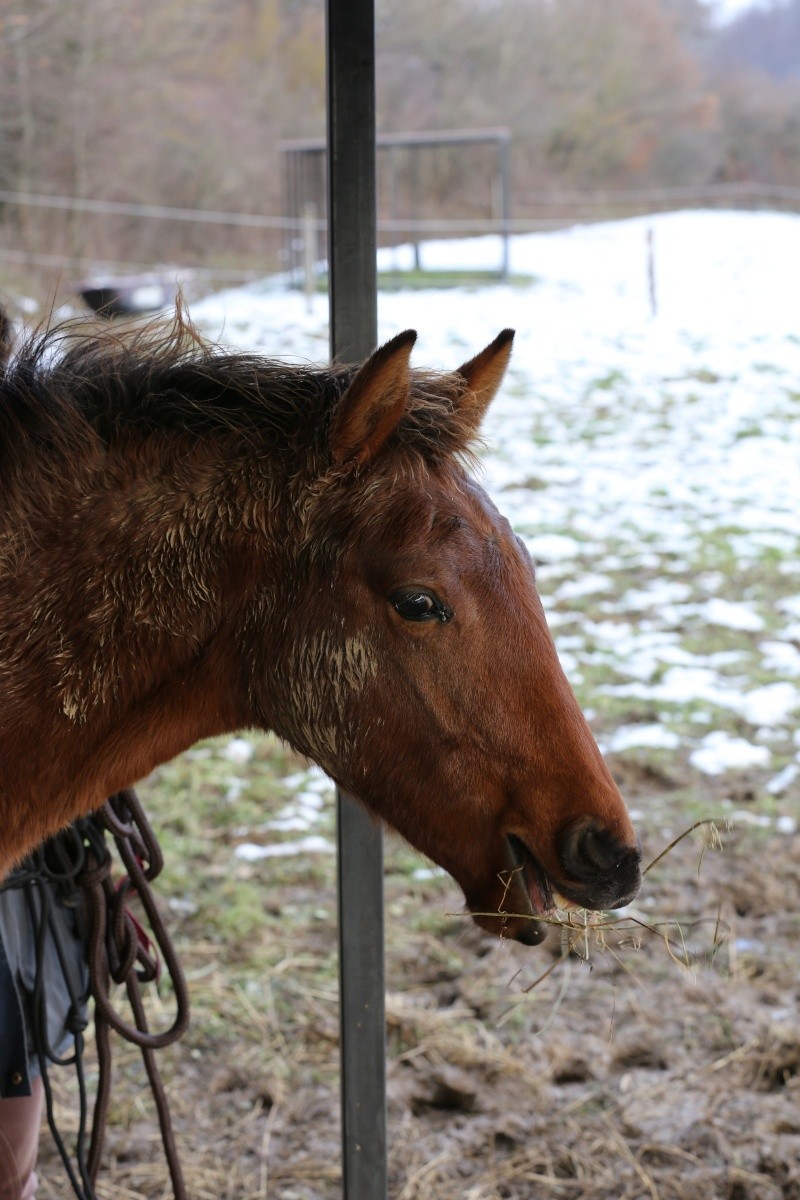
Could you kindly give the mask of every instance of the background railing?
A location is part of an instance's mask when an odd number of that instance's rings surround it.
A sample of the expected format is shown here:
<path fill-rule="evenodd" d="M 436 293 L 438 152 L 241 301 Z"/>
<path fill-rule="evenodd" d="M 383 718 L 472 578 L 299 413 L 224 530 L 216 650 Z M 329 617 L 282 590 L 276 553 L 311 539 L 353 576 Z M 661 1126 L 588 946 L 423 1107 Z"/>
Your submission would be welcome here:
<path fill-rule="evenodd" d="M 290 270 L 286 248 L 287 236 L 295 238 L 293 281 L 299 286 L 304 282 L 303 247 L 313 229 L 316 249 L 311 258 L 318 268 L 328 230 L 324 215 L 286 215 L 207 210 L 0 190 L 0 268 L 5 263 L 20 283 L 29 275 L 49 297 L 56 287 L 68 288 L 85 275 L 160 272 L 200 291 Z M 491 235 L 510 235 L 691 208 L 722 208 L 800 212 L 800 188 L 744 182 L 723 185 L 586 192 L 568 191 L 514 191 L 507 215 L 491 216 L 394 215 L 378 212 L 378 245 L 418 244 L 430 239 Z M 114 245 L 113 226 L 120 221 L 189 225 L 197 235 L 197 249 L 177 251 L 174 260 L 119 258 L 102 248 Z M 502 271 L 502 256 L 498 249 L 498 272 Z"/>

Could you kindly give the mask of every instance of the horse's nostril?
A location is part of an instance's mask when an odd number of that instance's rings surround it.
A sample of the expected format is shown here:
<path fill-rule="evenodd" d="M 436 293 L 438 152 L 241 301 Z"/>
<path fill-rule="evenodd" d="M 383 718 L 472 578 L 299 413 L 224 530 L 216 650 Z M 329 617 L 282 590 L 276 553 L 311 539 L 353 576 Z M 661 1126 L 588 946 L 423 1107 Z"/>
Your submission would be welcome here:
<path fill-rule="evenodd" d="M 612 868 L 619 857 L 619 851 L 618 844 L 604 831 L 598 830 L 590 826 L 581 835 L 578 845 L 578 852 L 586 862 L 601 870 L 608 870 Z"/>
<path fill-rule="evenodd" d="M 595 882 L 599 876 L 606 875 L 616 869 L 624 862 L 634 857 L 638 860 L 638 853 L 622 845 L 612 833 L 584 819 L 568 828 L 562 837 L 560 855 L 562 865 L 570 878 L 582 882 Z"/>

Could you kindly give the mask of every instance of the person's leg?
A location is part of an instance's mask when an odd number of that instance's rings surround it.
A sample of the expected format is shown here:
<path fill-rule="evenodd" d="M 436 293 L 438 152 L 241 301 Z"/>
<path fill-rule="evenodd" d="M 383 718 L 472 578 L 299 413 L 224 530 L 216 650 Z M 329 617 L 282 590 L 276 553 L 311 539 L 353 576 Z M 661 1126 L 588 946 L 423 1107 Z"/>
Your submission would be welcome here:
<path fill-rule="evenodd" d="M 37 1190 L 35 1167 L 37 1160 L 44 1091 L 40 1077 L 32 1080 L 32 1095 L 28 1097 L 0 1100 L 0 1200 L 34 1200 Z"/>

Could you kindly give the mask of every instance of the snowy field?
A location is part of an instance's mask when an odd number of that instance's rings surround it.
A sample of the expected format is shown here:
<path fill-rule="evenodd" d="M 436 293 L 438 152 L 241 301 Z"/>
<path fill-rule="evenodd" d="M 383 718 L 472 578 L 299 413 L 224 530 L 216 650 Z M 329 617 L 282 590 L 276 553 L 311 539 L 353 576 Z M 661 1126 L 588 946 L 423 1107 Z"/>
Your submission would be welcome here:
<path fill-rule="evenodd" d="M 649 769 L 673 787 L 706 779 L 712 794 L 733 816 L 794 832 L 800 807 L 800 266 L 800 218 L 791 215 L 689 212 L 519 237 L 513 241 L 511 265 L 525 284 L 381 294 L 379 315 L 381 340 L 411 326 L 419 331 L 415 362 L 453 368 L 509 325 L 517 330 L 512 366 L 485 426 L 484 482 L 537 559 L 540 589 L 563 662 L 607 754 Z M 230 344 L 319 361 L 327 357 L 327 299 L 274 291 L 267 283 L 223 293 L 195 305 L 191 314 L 206 331 Z M 495 240 L 428 243 L 421 251 L 425 268 L 493 267 L 500 259 Z M 648 294 L 646 248 L 647 230 L 653 232 L 657 309 L 653 316 Z M 402 251 L 384 251 L 384 265 L 407 265 Z M 759 816 L 738 802 L 760 798 Z"/>
<path fill-rule="evenodd" d="M 385 880 L 390 1197 L 404 1200 L 797 1200 L 800 1194 L 800 1004 L 796 966 L 800 901 L 800 471 L 800 217 L 687 213 L 516 239 L 512 250 L 517 285 L 384 294 L 380 303 L 381 337 L 415 326 L 418 364 L 455 368 L 508 325 L 518 330 L 510 373 L 487 421 L 484 480 L 538 559 L 540 588 L 563 662 L 636 818 L 648 861 L 699 818 L 732 816 L 722 854 L 706 853 L 698 834 L 679 842 L 651 873 L 626 915 L 565 939 L 562 925 L 535 951 L 484 935 L 459 913 L 463 897 L 451 881 L 394 838 L 386 841 Z M 192 1022 L 165 1072 L 190 1196 L 205 1200 L 340 1200 L 335 844 L 331 783 L 267 735 L 248 734 L 199 744 L 156 770 L 140 787 L 165 851 L 160 891 L 192 992 Z M 208 333 L 234 345 L 319 361 L 327 359 L 327 306 L 266 283 L 198 302 L 191 313 Z M 102 1172 L 103 1197 L 160 1200 L 165 1195 L 156 1121 L 143 1110 L 142 1078 L 129 1057 L 120 1057 Z M 497 266 L 498 246 L 482 241 L 426 245 L 425 266 Z M 39 1165 L 43 1200 L 63 1197 L 63 1170 L 45 1138 Z M 654 234 L 658 312 L 650 314 L 645 252 L 647 229 Z M 152 1002 L 152 1028 L 165 1019 L 161 993 Z"/>

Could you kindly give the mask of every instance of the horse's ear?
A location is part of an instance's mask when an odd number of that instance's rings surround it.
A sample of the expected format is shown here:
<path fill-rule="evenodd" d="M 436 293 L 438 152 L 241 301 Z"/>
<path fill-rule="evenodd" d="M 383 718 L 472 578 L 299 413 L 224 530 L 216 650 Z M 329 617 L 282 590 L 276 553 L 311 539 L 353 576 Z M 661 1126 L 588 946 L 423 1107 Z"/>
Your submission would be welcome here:
<path fill-rule="evenodd" d="M 466 382 L 466 391 L 460 402 L 460 414 L 469 420 L 473 430 L 477 430 L 489 405 L 496 394 L 503 379 L 510 357 L 515 330 L 504 329 L 496 339 L 476 356 L 461 366 L 457 372 Z"/>
<path fill-rule="evenodd" d="M 417 335 L 415 331 L 409 330 L 400 334 L 375 351 L 358 370 L 350 385 L 340 399 L 333 417 L 330 438 L 330 452 L 332 460 L 337 466 L 354 459 L 361 465 L 366 465 L 374 460 L 401 419 L 409 397 L 409 358 Z"/>

